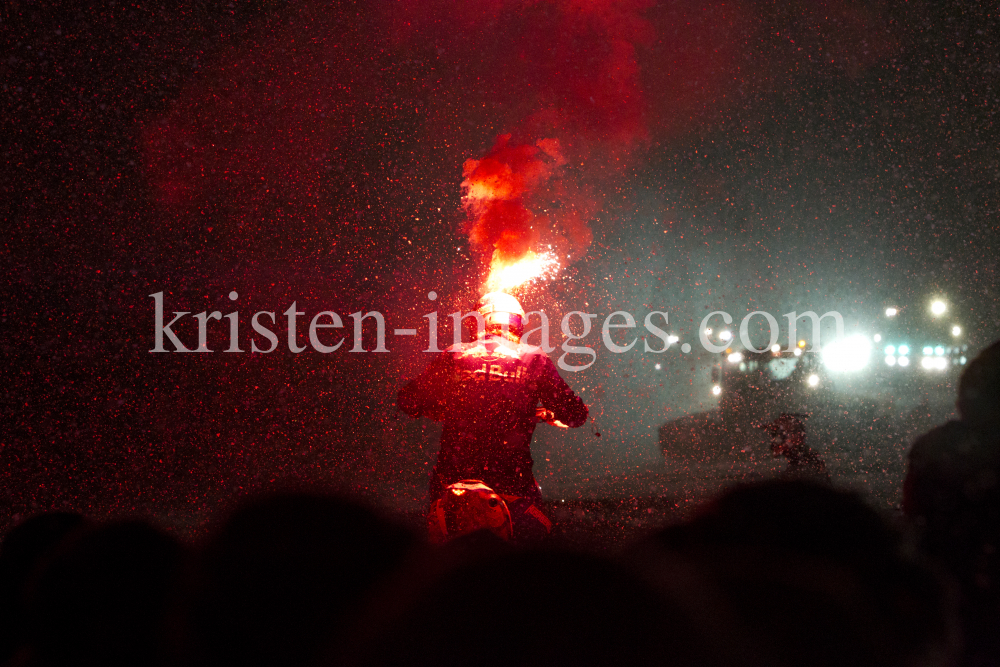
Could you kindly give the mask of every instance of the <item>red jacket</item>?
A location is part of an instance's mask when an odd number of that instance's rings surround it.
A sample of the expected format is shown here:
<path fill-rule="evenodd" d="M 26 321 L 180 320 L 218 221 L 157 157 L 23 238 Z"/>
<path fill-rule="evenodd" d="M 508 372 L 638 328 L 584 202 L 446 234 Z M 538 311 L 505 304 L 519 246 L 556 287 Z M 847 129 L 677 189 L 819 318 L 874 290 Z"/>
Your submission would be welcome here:
<path fill-rule="evenodd" d="M 454 345 L 435 359 L 421 375 L 403 387 L 398 394 L 398 407 L 412 417 L 424 416 L 445 423 L 430 496 L 435 498 L 443 487 L 462 479 L 480 479 L 499 493 L 520 496 L 538 494 L 532 473 L 531 440 L 536 423 L 536 410 L 539 404 L 553 412 L 556 419 L 571 427 L 581 426 L 588 418 L 587 407 L 562 379 L 552 361 L 540 348 L 511 342 L 500 336 L 488 334 L 474 342 Z"/>

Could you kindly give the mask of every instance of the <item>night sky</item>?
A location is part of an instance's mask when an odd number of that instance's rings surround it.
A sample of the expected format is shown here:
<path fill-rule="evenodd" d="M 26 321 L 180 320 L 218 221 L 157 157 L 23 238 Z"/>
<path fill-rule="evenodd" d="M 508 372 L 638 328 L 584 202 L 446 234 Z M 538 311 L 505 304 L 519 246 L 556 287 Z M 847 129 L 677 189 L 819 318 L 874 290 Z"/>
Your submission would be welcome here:
<path fill-rule="evenodd" d="M 611 354 L 600 345 L 599 324 L 613 310 L 669 312 L 672 330 L 688 341 L 709 310 L 727 310 L 737 321 L 750 311 L 840 310 L 851 330 L 867 331 L 887 304 L 919 309 L 931 295 L 945 295 L 976 349 L 1000 335 L 996 296 L 1000 160 L 995 114 L 1000 104 L 1000 24 L 994 7 L 953 2 L 656 2 L 644 0 L 502 0 L 288 3 L 261 1 L 223 3 L 7 2 L 0 22 L 0 189 L 4 224 L 0 338 L 4 359 L 0 406 L 0 528 L 29 512 L 65 507 L 99 515 L 148 513 L 181 527 L 193 526 L 227 498 L 288 481 L 321 483 L 395 509 L 420 509 L 440 427 L 396 412 L 395 391 L 427 363 L 425 313 L 470 309 L 479 294 L 492 244 L 508 223 L 478 233 L 462 200 L 465 162 L 496 154 L 499 136 L 516 147 L 560 146 L 523 200 L 539 244 L 552 245 L 565 264 L 556 277 L 521 292 L 526 309 L 549 312 L 559 346 L 558 319 L 572 309 L 600 314 L 587 343 L 599 352 L 592 368 L 564 376 L 591 406 L 592 422 L 571 433 L 540 426 L 534 444 L 542 488 L 578 495 L 602 478 L 659 460 L 656 429 L 668 418 L 708 408 L 706 354 Z M 152 354 L 156 292 L 163 292 L 167 311 L 240 313 L 241 345 L 249 349 L 249 316 L 258 311 L 336 311 L 350 327 L 349 313 L 373 310 L 386 314 L 389 353 L 290 353 L 283 341 L 272 354 L 227 354 L 228 321 L 209 323 L 209 354 Z M 190 315 L 175 331 L 190 344 L 198 337 Z M 419 328 L 417 338 L 393 338 L 392 328 Z"/>

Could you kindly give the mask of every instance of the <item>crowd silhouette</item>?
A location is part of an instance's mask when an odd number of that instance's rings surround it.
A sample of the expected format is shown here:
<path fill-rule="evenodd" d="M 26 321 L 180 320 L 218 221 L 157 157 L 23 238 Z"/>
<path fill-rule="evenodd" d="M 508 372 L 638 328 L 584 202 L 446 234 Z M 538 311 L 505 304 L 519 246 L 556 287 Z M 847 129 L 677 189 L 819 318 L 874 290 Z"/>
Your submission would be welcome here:
<path fill-rule="evenodd" d="M 0 664 L 19 667 L 293 665 L 570 665 L 665 664 L 683 666 L 975 666 L 1000 664 L 1000 556 L 1000 342 L 973 359 L 961 377 L 957 401 L 960 418 L 922 435 L 911 448 L 902 515 L 888 516 L 870 507 L 860 496 L 819 480 L 784 478 L 733 488 L 707 503 L 693 518 L 668 526 L 615 553 L 591 552 L 552 541 L 515 545 L 485 530 L 439 545 L 359 501 L 297 488 L 244 501 L 195 543 L 184 541 L 143 519 L 109 522 L 66 512 L 31 516 L 10 529 L 0 545 Z"/>

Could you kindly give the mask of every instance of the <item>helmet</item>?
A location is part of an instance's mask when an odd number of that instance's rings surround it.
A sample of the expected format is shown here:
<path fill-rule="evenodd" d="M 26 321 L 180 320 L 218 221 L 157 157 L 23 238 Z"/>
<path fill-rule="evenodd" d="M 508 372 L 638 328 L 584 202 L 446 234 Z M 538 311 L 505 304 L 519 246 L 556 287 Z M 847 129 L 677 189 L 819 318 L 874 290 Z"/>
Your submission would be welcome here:
<path fill-rule="evenodd" d="M 525 313 L 521 305 L 515 297 L 503 292 L 491 292 L 481 297 L 477 305 L 478 312 L 483 316 L 485 324 L 488 328 L 492 325 L 506 327 L 511 334 L 519 337 L 523 331 Z"/>
<path fill-rule="evenodd" d="M 429 536 L 432 542 L 441 543 L 453 538 L 480 530 L 489 530 L 505 540 L 511 539 L 512 527 L 509 509 L 503 499 L 489 487 L 479 480 L 463 480 L 447 486 L 443 495 L 432 504 L 428 519 Z"/>

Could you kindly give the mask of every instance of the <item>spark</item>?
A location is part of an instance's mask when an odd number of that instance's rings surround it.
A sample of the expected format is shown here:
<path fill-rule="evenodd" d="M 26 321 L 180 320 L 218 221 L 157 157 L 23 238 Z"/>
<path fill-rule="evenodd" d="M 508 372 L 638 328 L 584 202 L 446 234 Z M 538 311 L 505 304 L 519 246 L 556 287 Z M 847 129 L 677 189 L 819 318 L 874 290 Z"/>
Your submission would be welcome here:
<path fill-rule="evenodd" d="M 487 281 L 487 292 L 503 291 L 515 288 L 536 279 L 548 279 L 553 277 L 561 267 L 555 253 L 547 252 L 540 255 L 530 251 L 520 259 L 510 262 L 505 261 L 499 258 L 498 253 L 494 253 L 489 277 Z"/>

